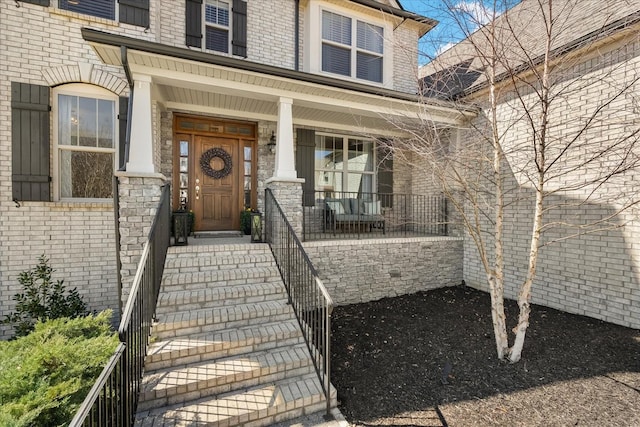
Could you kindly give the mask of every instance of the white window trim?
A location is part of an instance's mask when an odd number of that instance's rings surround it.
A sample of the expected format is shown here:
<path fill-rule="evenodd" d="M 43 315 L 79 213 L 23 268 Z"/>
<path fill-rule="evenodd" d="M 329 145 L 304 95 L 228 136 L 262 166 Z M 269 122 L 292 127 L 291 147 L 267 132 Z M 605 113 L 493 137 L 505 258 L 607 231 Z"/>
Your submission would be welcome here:
<path fill-rule="evenodd" d="M 202 17 L 202 50 L 206 52 L 213 52 L 217 54 L 224 55 L 232 56 L 233 20 L 233 0 L 226 0 L 229 6 L 229 23 L 228 27 L 217 24 L 208 23 L 206 20 L 206 0 L 203 0 L 202 5 L 202 9 L 201 13 Z M 206 44 L 206 31 L 207 27 L 209 27 L 227 30 L 228 34 L 228 41 L 227 52 L 217 51 L 218 50 L 207 49 Z"/>
<path fill-rule="evenodd" d="M 306 13 L 306 22 L 310 23 L 305 27 L 304 71 L 325 75 L 338 79 L 353 81 L 386 88 L 393 89 L 393 66 L 394 48 L 392 40 L 393 34 L 393 23 L 349 9 L 330 4 L 326 4 L 318 0 L 310 0 Z M 379 54 L 357 47 L 357 30 L 352 34 L 351 57 L 351 77 L 328 72 L 322 70 L 322 44 L 326 43 L 345 48 L 347 46 L 322 39 L 322 15 L 323 11 L 335 13 L 352 19 L 352 28 L 356 28 L 358 21 L 382 27 L 384 35 L 383 46 L 383 79 L 381 83 L 356 77 L 356 57 L 355 52 L 359 51 L 379 56 Z"/>
<path fill-rule="evenodd" d="M 75 83 L 62 85 L 52 89 L 52 108 L 51 112 L 52 124 L 53 159 L 52 172 L 53 200 L 65 202 L 101 202 L 113 200 L 110 198 L 64 198 L 60 197 L 60 191 L 59 150 L 102 152 L 107 153 L 113 153 L 114 161 L 113 168 L 114 173 L 119 161 L 118 157 L 119 137 L 118 117 L 119 111 L 119 97 L 106 89 L 91 84 Z M 114 146 L 112 149 L 96 147 L 74 147 L 71 149 L 58 145 L 58 134 L 59 130 L 58 117 L 59 106 L 58 105 L 58 98 L 61 94 L 65 95 L 78 96 L 109 100 L 114 102 Z"/>
<path fill-rule="evenodd" d="M 342 143 L 343 157 L 346 153 L 343 169 L 342 167 L 342 182 L 347 182 L 349 173 L 358 173 L 372 176 L 372 189 L 371 193 L 377 193 L 376 188 L 377 190 L 378 165 L 377 160 L 377 145 L 375 140 L 370 138 L 364 138 L 360 136 L 325 132 L 316 132 L 315 137 L 323 137 L 342 138 Z M 354 139 L 365 142 L 372 142 L 373 167 L 373 171 L 358 171 L 349 169 L 348 142 L 349 139 Z M 314 174 L 318 171 L 327 172 L 337 172 L 337 169 L 314 169 Z M 350 192 L 347 190 L 338 190 L 344 192 Z M 314 161 L 315 159 L 315 153 L 314 155 Z"/>

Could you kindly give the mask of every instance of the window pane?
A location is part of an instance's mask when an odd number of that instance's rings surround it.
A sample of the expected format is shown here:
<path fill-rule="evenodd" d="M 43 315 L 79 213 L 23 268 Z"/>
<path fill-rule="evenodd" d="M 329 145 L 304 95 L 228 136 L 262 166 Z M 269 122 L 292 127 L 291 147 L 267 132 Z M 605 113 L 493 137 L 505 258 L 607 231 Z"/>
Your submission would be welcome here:
<path fill-rule="evenodd" d="M 227 53 L 228 51 L 228 32 L 229 31 L 217 28 L 207 27 L 206 30 L 206 49 Z"/>
<path fill-rule="evenodd" d="M 351 19 L 337 14 L 326 11 L 323 11 L 322 20 L 322 35 L 323 39 L 349 46 L 351 46 Z"/>
<path fill-rule="evenodd" d="M 59 95 L 58 100 L 58 144 L 63 145 L 77 145 L 78 126 L 77 103 L 77 97 L 66 95 Z"/>
<path fill-rule="evenodd" d="M 115 18 L 115 0 L 59 0 L 59 7 L 62 9 L 103 18 L 114 20 Z"/>
<path fill-rule="evenodd" d="M 357 46 L 359 49 L 363 49 L 380 54 L 383 54 L 383 29 L 384 28 L 359 21 L 357 23 Z"/>
<path fill-rule="evenodd" d="M 315 187 L 316 191 L 334 192 L 338 192 L 343 190 L 342 185 L 342 179 L 343 173 L 340 171 L 336 172 L 330 171 L 320 171 L 316 170 L 315 175 Z"/>
<path fill-rule="evenodd" d="M 97 104 L 96 99 L 80 97 L 78 105 L 79 111 L 78 117 L 79 123 L 79 145 L 89 147 L 96 147 L 97 143 L 97 137 L 96 139 L 97 131 L 96 123 L 97 113 Z"/>
<path fill-rule="evenodd" d="M 188 156 L 188 152 L 189 146 L 188 141 L 180 141 L 180 156 Z"/>
<path fill-rule="evenodd" d="M 112 198 L 112 178 L 114 167 L 114 157 L 112 153 L 103 153 L 60 150 L 60 196 L 64 198 L 74 197 L 75 198 Z"/>
<path fill-rule="evenodd" d="M 115 103 L 107 100 L 98 100 L 98 147 L 105 148 L 114 148 L 114 126 L 115 122 L 114 118 L 115 114 L 114 107 L 115 109 Z"/>
<path fill-rule="evenodd" d="M 207 0 L 205 6 L 205 18 L 206 22 L 228 27 L 229 25 L 229 5 L 227 2 L 216 0 Z"/>
<path fill-rule="evenodd" d="M 351 76 L 351 52 L 350 50 L 327 44 L 322 44 L 322 70 L 324 71 L 342 75 Z"/>
<path fill-rule="evenodd" d="M 179 169 L 180 167 L 180 172 L 188 172 L 188 158 L 184 157 L 183 157 L 181 159 L 180 157 L 180 162 Z"/>
<path fill-rule="evenodd" d="M 372 186 L 373 179 L 373 175 L 369 174 L 353 173 L 349 173 L 347 180 L 347 187 L 343 190 L 350 192 L 367 193 L 371 193 L 373 190 L 373 184 Z"/>
<path fill-rule="evenodd" d="M 348 152 L 349 158 L 348 167 L 349 171 L 362 171 L 373 172 L 373 143 L 370 141 L 365 141 L 353 139 L 349 139 L 348 144 Z"/>
<path fill-rule="evenodd" d="M 315 169 L 338 169 L 342 170 L 344 161 L 343 156 L 343 148 L 342 150 L 343 141 L 341 137 L 322 136 L 318 136 L 316 140 L 315 157 Z"/>
<path fill-rule="evenodd" d="M 244 159 L 247 160 L 251 160 L 251 156 L 252 148 L 250 147 L 244 147 Z"/>
<path fill-rule="evenodd" d="M 361 52 L 357 52 L 357 78 L 358 78 L 381 83 L 383 78 L 382 74 L 383 62 L 382 57 L 368 54 Z"/>

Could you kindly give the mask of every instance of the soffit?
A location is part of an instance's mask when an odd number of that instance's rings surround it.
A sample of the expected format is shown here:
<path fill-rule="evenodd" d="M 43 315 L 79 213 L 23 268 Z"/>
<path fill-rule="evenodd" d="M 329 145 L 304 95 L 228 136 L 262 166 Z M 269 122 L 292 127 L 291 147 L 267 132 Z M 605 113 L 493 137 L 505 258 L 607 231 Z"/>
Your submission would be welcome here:
<path fill-rule="evenodd" d="M 243 69 L 196 61 L 144 51 L 127 49 L 126 58 L 134 78 L 139 75 L 151 76 L 154 85 L 156 98 L 170 108 L 184 108 L 195 106 L 201 110 L 223 115 L 231 115 L 243 112 L 256 119 L 277 120 L 277 103 L 280 97 L 293 99 L 294 122 L 312 121 L 320 127 L 323 122 L 329 129 L 334 124 L 355 127 L 368 127 L 372 129 L 388 129 L 393 127 L 387 121 L 410 120 L 432 120 L 443 125 L 459 125 L 471 114 L 442 104 L 425 105 L 419 102 L 367 93 Z M 117 46 L 93 42 L 92 46 L 104 63 L 121 67 L 121 48 Z"/>

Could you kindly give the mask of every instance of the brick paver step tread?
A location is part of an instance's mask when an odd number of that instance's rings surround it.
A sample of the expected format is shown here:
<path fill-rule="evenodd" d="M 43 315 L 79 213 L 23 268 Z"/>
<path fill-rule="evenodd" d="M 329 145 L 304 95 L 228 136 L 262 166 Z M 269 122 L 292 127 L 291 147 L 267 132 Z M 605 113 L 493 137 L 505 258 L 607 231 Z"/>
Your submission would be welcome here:
<path fill-rule="evenodd" d="M 260 266 L 265 267 L 276 265 L 272 253 L 221 255 L 213 253 L 209 254 L 203 253 L 198 256 L 190 257 L 167 257 L 165 264 L 165 270 L 169 273 L 189 270 L 194 271 L 219 270 L 241 268 L 248 268 Z"/>
<path fill-rule="evenodd" d="M 282 299 L 253 303 L 224 306 L 173 313 L 162 314 L 158 315 L 158 320 L 152 329 L 152 334 L 157 338 L 163 339 L 171 337 L 203 333 L 209 331 L 219 330 L 271 322 L 279 320 L 291 320 L 294 315 L 291 306 L 287 304 L 286 297 Z"/>
<path fill-rule="evenodd" d="M 257 302 L 286 297 L 286 291 L 282 283 L 272 282 L 266 282 L 268 283 L 246 284 L 231 286 L 226 286 L 222 283 L 208 288 L 181 290 L 170 290 L 160 293 L 157 306 L 158 313 L 166 313 L 172 311 L 176 311 L 195 310 L 204 308 L 214 305 L 226 305 L 242 303 Z"/>
<path fill-rule="evenodd" d="M 162 287 L 161 292 L 177 289 L 191 289 L 206 288 L 215 283 L 225 284 L 227 286 L 232 286 L 238 284 L 272 282 L 281 282 L 281 277 L 277 266 L 262 266 L 249 268 L 199 271 L 165 272 L 162 279 Z"/>
<path fill-rule="evenodd" d="M 172 246 L 168 248 L 168 257 L 185 257 L 190 258 L 198 255 L 199 254 L 214 254 L 222 256 L 234 254 L 242 255 L 243 254 L 271 253 L 271 251 L 268 244 L 264 243 L 244 243 L 240 244 L 212 245 L 200 245 Z"/>
<path fill-rule="evenodd" d="M 272 350 L 241 355 L 175 368 L 146 373 L 141 384 L 140 399 L 140 407 L 144 408 L 165 406 L 170 404 L 202 397 L 267 382 L 288 377 L 297 374 L 306 374 L 314 372 L 312 362 L 305 344 Z M 269 376 L 269 380 L 264 379 Z"/>
<path fill-rule="evenodd" d="M 309 413 L 321 410 L 324 400 L 324 396 L 320 387 L 317 377 L 315 373 L 293 380 L 285 380 L 240 391 L 224 394 L 214 397 L 201 399 L 185 404 L 145 411 L 137 413 L 136 427 L 153 427 L 182 425 L 197 426 L 224 426 L 245 424 L 250 422 L 256 425 L 267 425 Z"/>
<path fill-rule="evenodd" d="M 251 326 L 191 335 L 183 338 L 176 338 L 154 342 L 150 345 L 144 368 L 149 372 L 160 367 L 164 368 L 189 363 L 195 363 L 235 354 L 240 354 L 252 351 L 273 348 L 282 343 L 289 344 L 303 341 L 302 334 L 297 319 L 282 321 Z"/>

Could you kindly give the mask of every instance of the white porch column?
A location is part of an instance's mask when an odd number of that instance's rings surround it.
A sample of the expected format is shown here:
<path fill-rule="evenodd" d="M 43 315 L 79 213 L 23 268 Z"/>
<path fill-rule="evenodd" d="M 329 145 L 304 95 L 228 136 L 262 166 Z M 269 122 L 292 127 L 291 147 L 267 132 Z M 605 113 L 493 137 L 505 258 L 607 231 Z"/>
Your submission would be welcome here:
<path fill-rule="evenodd" d="M 273 179 L 296 179 L 297 175 L 295 167 L 293 136 L 292 103 L 294 101 L 290 98 L 280 97 L 278 103 L 277 139 L 276 148 L 275 170 Z"/>
<path fill-rule="evenodd" d="M 129 153 L 129 158 L 126 167 L 127 172 L 154 173 L 153 154 L 153 124 L 152 119 L 151 86 L 152 80 L 150 76 L 142 75 L 134 78 L 133 106 L 129 118 L 132 122 L 131 129 Z"/>

